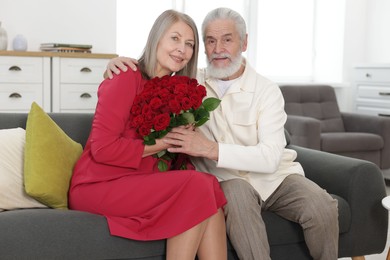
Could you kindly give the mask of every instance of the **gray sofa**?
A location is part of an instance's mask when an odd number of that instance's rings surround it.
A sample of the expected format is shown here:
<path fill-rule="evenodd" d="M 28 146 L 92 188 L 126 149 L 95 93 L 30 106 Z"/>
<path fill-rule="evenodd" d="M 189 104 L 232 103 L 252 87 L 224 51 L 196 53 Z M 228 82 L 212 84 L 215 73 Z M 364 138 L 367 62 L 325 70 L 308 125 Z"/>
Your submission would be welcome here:
<path fill-rule="evenodd" d="M 105 218 L 101 216 L 83 212 L 70 210 L 42 209 L 20 209 L 0 213 L 0 259 L 157 259 L 164 259 L 165 241 L 141 242 L 110 236 Z M 382 174 L 376 165 L 370 162 L 341 156 L 291 145 L 289 147 L 298 152 L 298 160 L 303 165 L 307 177 L 317 183 L 339 200 L 339 214 L 340 232 L 339 257 L 368 255 L 383 252 L 386 242 L 388 223 L 388 212 L 381 205 L 381 199 L 386 196 L 385 186 Z M 271 259 L 310 259 L 300 226 L 281 218 L 271 212 L 262 212 L 264 218 L 271 247 Z M 54 120 L 71 138 L 84 145 L 90 130 L 92 114 L 50 114 Z M 25 127 L 27 114 L 0 113 L 0 129 L 19 127 Z M 228 249 L 229 259 L 238 259 L 232 247 L 229 242 Z"/>

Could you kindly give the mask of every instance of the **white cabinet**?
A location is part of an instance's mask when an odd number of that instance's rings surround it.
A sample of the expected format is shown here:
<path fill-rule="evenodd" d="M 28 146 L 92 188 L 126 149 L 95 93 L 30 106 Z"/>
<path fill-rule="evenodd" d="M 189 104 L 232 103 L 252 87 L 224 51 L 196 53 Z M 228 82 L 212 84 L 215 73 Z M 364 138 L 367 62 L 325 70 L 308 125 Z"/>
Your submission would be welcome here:
<path fill-rule="evenodd" d="M 108 61 L 117 55 L 111 54 L 73 53 L 30 52 L 0 51 L 0 112 L 29 112 L 32 102 L 36 102 L 47 112 L 79 112 L 94 113 L 97 101 L 97 90 L 100 83 L 103 79 L 103 74 L 106 68 Z"/>
<path fill-rule="evenodd" d="M 386 116 L 390 116 L 390 64 L 379 64 L 375 65 L 366 65 L 356 66 L 354 69 L 355 74 L 356 94 L 356 111 L 360 113 L 373 115 Z"/>
<path fill-rule="evenodd" d="M 53 112 L 89 112 L 93 113 L 95 109 L 97 101 L 97 90 L 99 85 L 103 79 L 103 74 L 109 59 L 93 59 L 77 58 L 57 57 L 53 57 L 52 67 L 53 75 Z"/>
<path fill-rule="evenodd" d="M 50 57 L 24 57 L 0 56 L 0 112 L 28 112 L 33 101 L 37 102 L 45 111 L 50 112 L 51 108 L 50 97 Z"/>

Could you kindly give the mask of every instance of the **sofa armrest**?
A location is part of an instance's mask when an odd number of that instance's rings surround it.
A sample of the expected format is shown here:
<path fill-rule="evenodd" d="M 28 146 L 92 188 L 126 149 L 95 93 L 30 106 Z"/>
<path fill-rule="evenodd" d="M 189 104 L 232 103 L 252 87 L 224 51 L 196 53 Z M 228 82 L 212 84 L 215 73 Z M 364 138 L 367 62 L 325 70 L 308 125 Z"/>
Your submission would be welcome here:
<path fill-rule="evenodd" d="M 383 138 L 384 142 L 384 146 L 381 152 L 381 168 L 386 169 L 390 168 L 390 160 L 387 158 L 390 158 L 390 118 L 388 117 L 367 115 L 354 113 L 346 113 L 341 113 L 344 124 L 345 130 L 348 132 L 364 132 L 368 133 L 377 134 Z"/>
<path fill-rule="evenodd" d="M 288 115 L 287 120 L 285 126 L 286 130 L 289 132 L 290 136 L 291 144 L 297 145 L 313 149 L 320 150 L 320 146 L 321 142 L 320 143 L 321 124 L 319 120 L 313 118 L 301 116 L 293 115 Z"/>
<path fill-rule="evenodd" d="M 381 205 L 381 201 L 386 195 L 386 190 L 383 175 L 379 168 L 373 163 L 366 161 L 315 150 L 305 148 L 293 145 L 287 147 L 298 152 L 297 161 L 301 163 L 307 177 L 332 194 L 338 195 L 347 201 L 350 207 L 351 215 L 351 221 L 350 231 L 340 237 L 340 239 L 349 239 L 356 242 L 348 244 L 359 251 L 371 246 L 378 248 L 384 248 L 386 243 L 388 223 L 388 211 Z M 380 239 L 371 239 L 378 237 L 379 234 Z M 357 237 L 361 239 L 354 239 Z"/>

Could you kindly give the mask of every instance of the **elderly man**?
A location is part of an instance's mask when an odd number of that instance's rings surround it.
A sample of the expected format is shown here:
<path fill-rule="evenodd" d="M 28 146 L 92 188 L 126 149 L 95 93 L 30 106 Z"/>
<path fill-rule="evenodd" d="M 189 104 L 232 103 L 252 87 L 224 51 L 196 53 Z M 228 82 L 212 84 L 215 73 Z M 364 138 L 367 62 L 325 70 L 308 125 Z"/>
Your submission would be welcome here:
<path fill-rule="evenodd" d="M 228 236 L 240 259 L 252 259 L 257 260 L 270 259 L 270 250 L 265 225 L 261 216 L 261 210 L 271 211 L 286 219 L 300 224 L 303 229 L 306 243 L 313 259 L 336 260 L 338 255 L 338 218 L 337 201 L 317 185 L 305 177 L 303 170 L 299 163 L 294 161 L 296 157 L 295 151 L 285 148 L 284 125 L 287 117 L 284 111 L 284 100 L 278 86 L 274 83 L 260 75 L 251 67 L 242 55 L 247 49 L 247 36 L 245 20 L 236 12 L 227 8 L 218 8 L 207 14 L 202 25 L 202 33 L 208 64 L 207 68 L 198 70 L 197 80 L 207 88 L 207 96 L 221 98 L 221 103 L 217 110 L 213 111 L 209 121 L 198 130 L 180 129 L 167 135 L 166 142 L 176 147 L 168 149 L 171 152 L 186 153 L 192 156 L 193 162 L 198 170 L 208 172 L 218 177 L 228 202 L 224 209 Z M 125 63 L 134 69 L 134 60 L 122 57 L 110 61 L 107 72 L 112 78 L 112 71 L 119 74 L 119 69 L 126 70 Z"/>

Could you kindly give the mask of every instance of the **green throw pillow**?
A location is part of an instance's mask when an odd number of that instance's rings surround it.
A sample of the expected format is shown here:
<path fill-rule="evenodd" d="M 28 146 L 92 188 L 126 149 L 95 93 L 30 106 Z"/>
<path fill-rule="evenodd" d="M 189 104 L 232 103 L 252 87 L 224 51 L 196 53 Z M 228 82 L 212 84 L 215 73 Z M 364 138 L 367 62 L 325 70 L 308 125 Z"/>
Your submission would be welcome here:
<path fill-rule="evenodd" d="M 74 166 L 81 154 L 83 149 L 80 144 L 72 140 L 45 112 L 39 105 L 34 102 L 28 115 L 26 127 L 26 139 L 24 155 L 24 183 L 26 193 L 40 202 L 52 208 L 68 209 L 68 191 L 73 169 Z"/>

